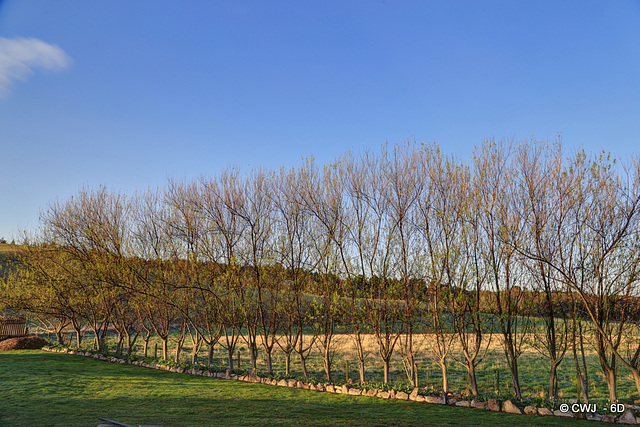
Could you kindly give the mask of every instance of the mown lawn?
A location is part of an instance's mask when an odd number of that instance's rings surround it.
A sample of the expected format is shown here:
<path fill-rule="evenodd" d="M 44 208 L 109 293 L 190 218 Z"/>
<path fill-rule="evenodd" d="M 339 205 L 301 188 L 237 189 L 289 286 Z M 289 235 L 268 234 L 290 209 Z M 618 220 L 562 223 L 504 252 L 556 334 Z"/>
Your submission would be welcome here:
<path fill-rule="evenodd" d="M 338 395 L 295 389 L 267 386 L 152 370 L 134 366 L 112 364 L 77 356 L 26 350 L 0 352 L 0 426 L 96 426 L 99 416 L 131 424 L 156 424 L 166 426 L 257 425 L 355 425 L 364 426 L 401 425 L 471 426 L 476 425 L 510 426 L 515 425 L 587 425 L 586 421 L 499 414 L 476 409 L 455 408 L 417 403 Z"/>

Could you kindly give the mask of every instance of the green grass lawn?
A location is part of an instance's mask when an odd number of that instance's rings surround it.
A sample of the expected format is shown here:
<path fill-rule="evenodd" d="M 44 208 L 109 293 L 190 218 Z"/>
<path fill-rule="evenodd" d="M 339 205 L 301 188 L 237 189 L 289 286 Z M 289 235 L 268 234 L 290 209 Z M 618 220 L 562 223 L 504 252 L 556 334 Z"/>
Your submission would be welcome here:
<path fill-rule="evenodd" d="M 251 425 L 443 425 L 491 425 L 495 426 L 528 425 L 587 425 L 587 421 L 500 414 L 477 409 L 457 408 L 411 402 L 336 395 L 303 390 L 260 385 L 159 371 L 133 366 L 112 364 L 78 356 L 24 350 L 0 352 L 0 426 L 97 426 L 99 416 L 131 424 L 157 424 L 166 426 Z"/>

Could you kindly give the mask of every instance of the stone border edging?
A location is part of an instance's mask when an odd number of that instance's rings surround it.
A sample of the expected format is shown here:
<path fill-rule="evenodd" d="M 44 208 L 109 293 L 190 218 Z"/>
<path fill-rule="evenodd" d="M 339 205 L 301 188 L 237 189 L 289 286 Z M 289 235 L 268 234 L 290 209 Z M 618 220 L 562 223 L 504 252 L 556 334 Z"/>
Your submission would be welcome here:
<path fill-rule="evenodd" d="M 228 369 L 224 372 L 216 372 L 204 371 L 193 368 L 188 369 L 158 364 L 151 364 L 141 361 L 131 361 L 110 356 L 68 349 L 60 350 L 44 346 L 43 351 L 68 354 L 92 358 L 112 363 L 133 365 L 147 368 L 179 373 L 260 384 L 293 388 L 338 394 L 345 394 L 353 396 L 363 396 L 376 398 L 415 401 L 420 403 L 424 403 L 483 409 L 490 411 L 522 415 L 550 416 L 581 419 L 629 425 L 640 425 L 640 417 L 635 418 L 631 407 L 618 417 L 608 414 L 603 415 L 596 413 L 580 414 L 583 416 L 575 416 L 570 412 L 565 413 L 558 410 L 552 410 L 542 407 L 526 406 L 523 410 L 510 399 L 503 402 L 498 399 L 489 399 L 485 402 L 473 400 L 458 400 L 454 398 L 449 398 L 444 392 L 439 396 L 425 396 L 418 394 L 420 388 L 414 388 L 410 395 L 403 391 L 372 389 L 366 389 L 350 388 L 348 384 L 340 385 L 317 383 L 308 383 L 293 379 L 284 379 L 278 380 L 265 377 L 260 377 L 254 374 L 246 375 L 231 374 Z"/>

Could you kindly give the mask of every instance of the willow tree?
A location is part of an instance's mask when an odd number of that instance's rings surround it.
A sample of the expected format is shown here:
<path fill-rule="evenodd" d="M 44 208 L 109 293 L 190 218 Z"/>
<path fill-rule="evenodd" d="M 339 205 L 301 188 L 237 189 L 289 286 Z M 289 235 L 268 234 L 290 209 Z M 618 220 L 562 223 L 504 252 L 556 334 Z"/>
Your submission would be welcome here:
<path fill-rule="evenodd" d="M 112 324 L 117 333 L 116 353 L 121 353 L 123 350 L 123 343 L 126 344 L 127 352 L 127 358 L 130 358 L 136 342 L 143 330 L 143 325 L 136 309 L 137 307 L 136 299 L 140 297 L 134 292 L 128 289 L 118 288 L 113 296 L 113 301 Z"/>
<path fill-rule="evenodd" d="M 278 287 L 281 283 L 277 277 L 269 276 L 274 270 L 270 268 L 273 264 L 275 256 L 274 251 L 274 219 L 275 213 L 273 200 L 271 196 L 273 189 L 273 175 L 262 171 L 255 171 L 239 184 L 240 196 L 229 205 L 229 209 L 244 225 L 245 232 L 240 242 L 240 256 L 243 262 L 251 271 L 251 275 L 246 276 L 246 290 L 249 294 L 249 298 L 245 300 L 246 306 L 247 319 L 255 318 L 255 324 L 261 337 L 261 342 L 266 354 L 268 372 L 273 373 L 272 357 L 281 318 L 276 311 L 278 303 Z M 252 320 L 246 324 L 248 329 L 254 326 Z M 248 344 L 252 346 L 251 337 Z"/>
<path fill-rule="evenodd" d="M 557 238 L 555 231 L 565 220 L 567 202 L 563 182 L 567 178 L 563 174 L 562 150 L 560 144 L 555 144 L 552 149 L 544 144 L 534 143 L 522 143 L 516 152 L 516 164 L 518 177 L 515 189 L 516 195 L 516 208 L 527 232 L 521 246 L 515 249 L 526 257 L 523 262 L 532 279 L 533 286 L 531 290 L 536 311 L 542 317 L 544 324 L 543 331 L 534 330 L 531 346 L 549 360 L 549 383 L 548 394 L 551 399 L 558 399 L 557 370 L 568 349 L 569 337 L 569 316 L 568 307 L 563 296 L 564 289 L 557 273 L 545 259 L 557 263 L 561 254 L 559 250 L 560 242 Z"/>
<path fill-rule="evenodd" d="M 312 217 L 311 247 L 316 273 L 316 282 L 314 286 L 316 294 L 312 308 L 314 312 L 314 328 L 318 337 L 317 342 L 321 349 L 325 374 L 330 381 L 335 347 L 334 337 L 336 324 L 340 310 L 340 275 L 344 266 L 348 264 L 348 240 L 349 220 L 344 191 L 345 181 L 344 169 L 339 162 L 324 167 L 322 173 L 312 161 L 308 161 L 300 170 L 299 179 L 300 199 Z"/>
<path fill-rule="evenodd" d="M 385 384 L 389 382 L 390 362 L 401 332 L 400 323 L 400 305 L 397 301 L 402 298 L 402 285 L 396 280 L 396 274 L 402 269 L 394 262 L 393 253 L 397 247 L 406 248 L 402 244 L 406 232 L 406 212 L 400 212 L 403 218 L 396 218 L 391 213 L 391 202 L 398 201 L 394 207 L 401 211 L 404 207 L 401 200 L 394 200 L 394 196 L 398 196 L 391 187 L 393 179 L 399 179 L 386 157 L 376 157 L 367 153 L 360 159 L 355 159 L 350 155 L 343 159 L 341 165 L 345 169 L 347 203 L 348 211 L 342 216 L 348 220 L 346 239 L 340 241 L 336 240 L 343 262 L 343 268 L 346 274 L 350 299 L 349 319 L 359 361 L 360 381 L 364 382 L 364 364 L 366 356 L 363 344 L 363 331 L 373 332 L 383 364 L 384 378 Z M 351 262 L 349 248 L 353 248 L 356 262 Z M 397 231 L 402 228 L 402 238 L 396 239 Z M 342 220 L 343 225 L 347 224 L 346 220 Z"/>
<path fill-rule="evenodd" d="M 179 284 L 173 274 L 172 264 L 175 254 L 169 228 L 169 213 L 167 209 L 161 192 L 150 190 L 138 196 L 133 213 L 133 218 L 131 236 L 135 256 L 129 259 L 129 269 L 134 280 L 137 291 L 142 297 L 137 306 L 137 310 L 146 320 L 147 325 L 155 332 L 162 342 L 162 356 L 164 360 L 168 360 L 168 341 L 172 326 L 179 316 L 179 311 L 174 300 L 176 288 Z"/>
<path fill-rule="evenodd" d="M 84 317 L 93 331 L 97 350 L 102 351 L 110 322 L 114 301 L 114 287 L 120 286 L 124 279 L 129 279 L 124 267 L 124 262 L 128 254 L 130 219 L 130 203 L 124 195 L 108 191 L 104 186 L 94 190 L 82 189 L 76 196 L 63 203 L 59 202 L 52 203 L 41 215 L 44 242 L 66 252 L 78 267 L 76 282 L 80 288 L 84 306 Z"/>
<path fill-rule="evenodd" d="M 226 170 L 217 178 L 209 179 L 201 178 L 199 202 L 201 212 L 204 218 L 204 242 L 202 249 L 203 260 L 213 267 L 211 282 L 214 294 L 219 301 L 214 307 L 218 310 L 224 338 L 222 345 L 227 351 L 228 366 L 233 370 L 233 358 L 245 319 L 243 302 L 246 297 L 240 279 L 240 267 L 237 261 L 238 244 L 244 233 L 244 226 L 239 219 L 233 212 L 234 201 L 239 195 L 237 183 L 237 172 Z M 255 328 L 252 323 L 247 323 L 250 327 L 248 339 L 252 367 L 256 368 L 257 347 L 255 341 Z M 213 345 L 211 340 L 209 344 L 208 358 L 211 365 L 213 354 Z"/>
<path fill-rule="evenodd" d="M 429 329 L 433 336 L 428 343 L 442 372 L 444 391 L 448 391 L 447 361 L 450 355 L 455 337 L 457 320 L 450 317 L 458 315 L 457 310 L 461 308 L 455 305 L 456 295 L 463 292 L 471 275 L 470 259 L 467 255 L 465 234 L 469 229 L 465 227 L 463 215 L 463 204 L 467 196 L 465 185 L 468 181 L 468 170 L 456 162 L 454 158 L 443 155 L 437 147 L 426 147 L 421 154 L 421 169 L 428 178 L 426 185 L 418 200 L 418 207 L 414 221 L 424 243 L 423 258 L 423 280 L 429 284 L 426 303 Z M 472 368 L 469 373 L 472 378 L 475 372 L 473 362 L 466 368 Z"/>
<path fill-rule="evenodd" d="M 366 151 L 359 158 L 348 152 L 343 159 L 346 175 L 346 188 L 352 225 L 348 230 L 349 239 L 354 251 L 355 262 L 345 265 L 350 281 L 347 287 L 350 299 L 350 305 L 345 316 L 348 321 L 350 332 L 355 348 L 358 359 L 359 375 L 361 384 L 366 383 L 366 360 L 369 354 L 364 345 L 366 334 L 371 333 L 372 329 L 367 317 L 367 307 L 366 300 L 370 291 L 370 280 L 375 272 L 374 263 L 380 242 L 382 218 L 380 214 L 379 205 L 381 188 L 383 184 L 379 161 L 377 157 Z M 348 267 L 352 267 L 353 271 L 349 271 Z"/>
<path fill-rule="evenodd" d="M 223 331 L 223 325 L 221 313 L 223 302 L 216 282 L 220 275 L 220 259 L 211 254 L 221 254 L 221 248 L 212 248 L 211 244 L 220 245 L 220 241 L 211 236 L 207 216 L 205 190 L 201 183 L 170 180 L 165 196 L 165 204 L 170 215 L 168 228 L 171 235 L 170 241 L 174 258 L 172 265 L 175 274 L 184 290 L 184 298 L 178 306 L 182 319 L 178 342 L 186 337 L 186 332 L 190 335 L 194 350 L 192 360 L 197 359 L 197 349 L 204 343 L 208 344 L 208 364 L 212 363 L 214 346 L 219 340 Z"/>
<path fill-rule="evenodd" d="M 282 318 L 281 327 L 281 337 L 277 342 L 280 347 L 285 354 L 285 372 L 288 376 L 291 371 L 291 356 L 293 352 L 298 352 L 303 373 L 308 378 L 308 371 L 306 365 L 306 359 L 317 337 L 314 333 L 309 340 L 306 336 L 303 329 L 307 326 L 310 307 L 309 298 L 304 292 L 308 279 L 308 272 L 316 267 L 313 262 L 311 246 L 308 242 L 311 238 L 311 228 L 310 213 L 301 199 L 300 194 L 299 172 L 282 168 L 279 174 L 275 177 L 272 195 L 275 212 L 274 226 L 276 235 L 276 243 L 273 250 L 276 255 L 276 262 L 282 269 L 282 281 L 284 285 L 279 289 L 278 310 Z"/>
<path fill-rule="evenodd" d="M 415 348 L 414 343 L 416 329 L 420 329 L 421 319 L 421 299 L 424 283 L 419 276 L 419 264 L 416 259 L 418 233 L 413 223 L 413 212 L 417 205 L 422 189 L 426 184 L 421 173 L 419 157 L 414 145 L 408 143 L 394 146 L 391 151 L 384 147 L 381 154 L 381 165 L 383 180 L 385 203 L 388 207 L 387 216 L 392 234 L 387 237 L 387 241 L 393 241 L 388 247 L 392 252 L 391 275 L 399 280 L 400 292 L 398 296 L 401 301 L 400 312 L 401 333 L 398 341 L 406 375 L 411 385 L 417 387 L 418 378 L 415 360 Z"/>
<path fill-rule="evenodd" d="M 608 388 L 610 401 L 617 402 L 617 362 L 621 363 L 633 373 L 639 393 L 640 385 L 637 365 L 632 364 L 634 358 L 627 359 L 621 354 L 620 346 L 630 321 L 635 315 L 632 305 L 625 303 L 637 295 L 639 258 L 637 248 L 638 225 L 640 213 L 640 187 L 638 183 L 638 163 L 634 161 L 632 169 L 620 174 L 615 160 L 605 153 L 589 159 L 584 152 L 577 152 L 563 171 L 563 199 L 566 204 L 566 218 L 555 224 L 556 236 L 561 245 L 557 259 L 546 256 L 541 257 L 559 276 L 563 283 L 577 299 L 578 310 L 590 319 L 595 330 L 595 347 Z"/>
<path fill-rule="evenodd" d="M 493 293 L 492 309 L 496 316 L 500 330 L 505 358 L 510 371 L 513 389 L 518 399 L 522 398 L 518 366 L 518 360 L 523 351 L 523 346 L 529 324 L 524 300 L 528 277 L 515 248 L 520 246 L 524 228 L 515 208 L 513 185 L 516 179 L 511 148 L 510 144 L 498 144 L 488 140 L 474 155 L 473 184 L 478 187 L 478 201 L 484 212 L 480 219 L 480 225 L 485 242 L 483 258 L 488 271 L 487 281 Z"/>
<path fill-rule="evenodd" d="M 83 321 L 78 288 L 74 283 L 74 275 L 69 271 L 75 267 L 68 254 L 52 247 L 41 247 L 31 244 L 19 253 L 15 265 L 8 273 L 0 293 L 3 309 L 31 313 L 46 330 L 55 334 L 57 341 L 61 344 L 65 343 L 65 338 L 63 332 L 70 324 L 75 325 L 77 333 L 76 337 L 78 348 L 82 340 L 82 325 Z"/>

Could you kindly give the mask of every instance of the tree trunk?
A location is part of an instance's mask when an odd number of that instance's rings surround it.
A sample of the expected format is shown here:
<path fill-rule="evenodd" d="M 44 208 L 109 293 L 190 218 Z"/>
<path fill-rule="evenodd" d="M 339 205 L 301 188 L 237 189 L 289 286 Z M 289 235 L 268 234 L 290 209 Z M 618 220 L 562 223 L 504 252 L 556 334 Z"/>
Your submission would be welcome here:
<path fill-rule="evenodd" d="M 180 361 L 180 354 L 183 347 L 186 336 L 185 335 L 186 331 L 185 330 L 185 325 L 183 324 L 181 328 L 180 333 L 177 338 L 175 353 L 174 361 L 177 365 Z"/>
<path fill-rule="evenodd" d="M 98 351 L 101 352 L 105 349 L 105 345 L 106 337 L 108 329 L 108 325 L 105 324 L 103 329 L 97 334 L 98 340 L 97 339 L 98 345 Z"/>
<path fill-rule="evenodd" d="M 388 384 L 389 382 L 390 364 L 390 360 L 389 358 L 385 358 L 384 360 L 383 358 L 383 373 L 384 377 L 383 380 L 384 384 Z"/>
<path fill-rule="evenodd" d="M 443 390 L 446 394 L 447 393 L 449 392 L 448 381 L 448 372 L 446 364 L 446 360 L 441 359 L 440 361 L 439 359 L 439 364 L 441 368 L 442 376 L 442 384 Z"/>
<path fill-rule="evenodd" d="M 56 338 L 58 342 L 60 345 L 64 345 L 64 336 L 62 330 L 56 330 Z"/>
<path fill-rule="evenodd" d="M 404 335 L 404 340 L 400 338 L 402 358 L 406 374 L 410 384 L 412 388 L 417 387 L 415 359 L 413 345 L 413 324 L 409 323 L 407 332 Z"/>
<path fill-rule="evenodd" d="M 132 353 L 134 349 L 136 340 L 134 338 L 133 342 L 130 343 L 127 350 L 127 359 L 131 359 Z"/>
<path fill-rule="evenodd" d="M 208 349 L 208 364 L 209 368 L 211 366 L 213 362 L 213 358 L 214 346 L 211 344 L 209 344 Z"/>
<path fill-rule="evenodd" d="M 639 394 L 640 394 L 640 371 L 636 369 L 632 370 L 631 371 L 633 375 L 636 388 Z"/>
<path fill-rule="evenodd" d="M 365 361 L 364 359 L 360 359 L 359 362 L 359 370 L 360 384 L 363 385 L 366 383 L 365 376 Z"/>
<path fill-rule="evenodd" d="M 604 337 L 600 333 L 596 337 L 596 349 L 601 365 L 602 371 L 606 380 L 609 393 L 610 403 L 617 403 L 617 384 L 616 361 L 615 355 L 611 354 L 610 360 L 607 356 L 607 351 Z"/>
<path fill-rule="evenodd" d="M 510 366 L 514 392 L 515 393 L 517 398 L 521 400 L 522 399 L 521 388 L 519 382 L 519 376 L 518 371 L 517 360 L 513 360 Z"/>
<path fill-rule="evenodd" d="M 557 371 L 557 364 L 555 360 L 551 360 L 550 369 L 549 388 L 548 393 L 549 391 L 549 399 L 558 399 L 558 394 Z"/>
<path fill-rule="evenodd" d="M 174 357 L 174 363 L 178 364 L 180 360 L 180 355 L 182 347 L 182 343 L 180 342 L 178 342 L 176 346 Z"/>
<path fill-rule="evenodd" d="M 516 397 L 521 400 L 522 399 L 521 388 L 519 382 L 519 378 L 517 358 L 511 340 L 506 341 L 508 344 L 505 353 L 506 358 L 507 358 L 511 376 L 512 378 L 512 384 Z"/>
<path fill-rule="evenodd" d="M 228 352 L 228 365 L 230 370 L 233 370 L 234 368 L 233 352 L 233 348 L 231 347 L 229 347 Z"/>
<path fill-rule="evenodd" d="M 300 353 L 299 352 L 299 356 L 303 372 L 303 374 L 305 378 L 309 378 L 309 376 L 306 364 L 306 360 L 304 356 Z"/>
<path fill-rule="evenodd" d="M 79 350 L 81 346 L 82 336 L 82 332 L 80 328 L 74 328 L 76 333 L 76 336 L 77 346 Z"/>
<path fill-rule="evenodd" d="M 611 368 L 603 366 L 603 372 L 606 380 L 609 393 L 609 397 L 610 403 L 617 403 L 617 378 L 615 368 Z"/>
<path fill-rule="evenodd" d="M 267 355 L 267 370 L 269 374 L 271 374 L 273 373 L 272 366 L 272 356 L 271 351 L 266 351 Z"/>
<path fill-rule="evenodd" d="M 253 369 L 257 369 L 257 346 L 255 342 L 251 342 L 249 346 L 251 364 L 252 364 Z"/>
<path fill-rule="evenodd" d="M 285 352 L 285 375 L 290 375 L 290 367 L 291 351 L 287 351 L 289 352 Z"/>
<path fill-rule="evenodd" d="M 131 355 L 132 352 L 139 333 L 136 333 L 136 334 L 132 336 L 128 331 L 125 331 L 125 336 L 127 343 L 127 359 L 130 359 Z"/>
<path fill-rule="evenodd" d="M 161 337 L 163 347 L 162 352 L 163 350 L 163 360 L 167 361 L 168 359 L 168 337 Z"/>
<path fill-rule="evenodd" d="M 102 333 L 95 327 L 91 328 L 94 333 L 94 346 L 95 348 L 98 353 L 102 353 L 104 349 L 104 334 L 100 334 Z"/>
<path fill-rule="evenodd" d="M 476 373 L 475 366 L 471 360 L 471 363 L 467 362 L 467 368 L 468 374 L 469 384 L 471 391 L 474 396 L 478 396 L 479 392 L 478 390 Z"/>
<path fill-rule="evenodd" d="M 409 380 L 412 388 L 418 387 L 417 386 L 417 382 L 416 378 L 417 378 L 416 372 L 415 359 L 413 353 L 411 353 L 409 360 Z"/>
<path fill-rule="evenodd" d="M 581 401 L 584 403 L 589 403 L 588 383 L 581 373 L 579 371 L 577 375 L 580 383 L 581 395 Z"/>
<path fill-rule="evenodd" d="M 328 347 L 325 347 L 323 351 L 323 367 L 326 375 L 327 381 L 331 381 L 331 360 Z"/>
<path fill-rule="evenodd" d="M 124 337 L 122 336 L 124 335 L 119 332 L 117 334 L 118 338 L 117 339 L 116 351 L 115 349 L 116 354 L 121 354 L 122 348 L 122 344 Z"/>
<path fill-rule="evenodd" d="M 574 317 L 573 319 L 572 338 L 572 349 L 576 370 L 581 386 L 582 395 L 584 403 L 589 403 L 589 388 L 588 373 L 587 369 L 582 328 L 581 322 Z M 580 350 L 580 356 L 578 353 L 578 345 Z"/>

